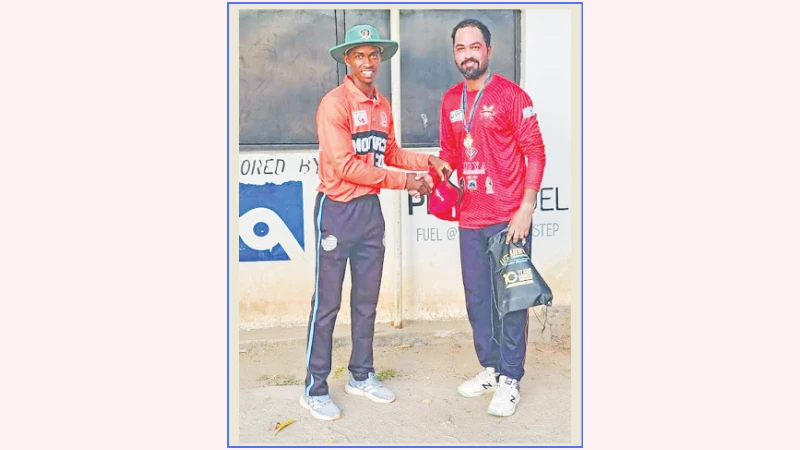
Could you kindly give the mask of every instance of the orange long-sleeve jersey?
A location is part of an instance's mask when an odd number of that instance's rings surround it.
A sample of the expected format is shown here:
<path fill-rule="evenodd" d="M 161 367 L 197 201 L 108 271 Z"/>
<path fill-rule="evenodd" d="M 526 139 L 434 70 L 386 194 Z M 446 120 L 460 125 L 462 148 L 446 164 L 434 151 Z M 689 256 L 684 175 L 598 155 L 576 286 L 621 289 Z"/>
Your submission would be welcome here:
<path fill-rule="evenodd" d="M 428 155 L 404 150 L 395 141 L 393 118 L 389 101 L 375 89 L 374 98 L 369 98 L 357 88 L 348 74 L 342 84 L 323 97 L 318 108 L 316 118 L 319 146 L 319 177 L 321 182 L 317 190 L 324 193 L 332 200 L 343 202 L 369 194 L 378 194 L 381 188 L 394 189 L 404 189 L 407 175 L 403 172 L 384 169 L 385 165 L 411 170 L 427 171 L 428 167 Z"/>

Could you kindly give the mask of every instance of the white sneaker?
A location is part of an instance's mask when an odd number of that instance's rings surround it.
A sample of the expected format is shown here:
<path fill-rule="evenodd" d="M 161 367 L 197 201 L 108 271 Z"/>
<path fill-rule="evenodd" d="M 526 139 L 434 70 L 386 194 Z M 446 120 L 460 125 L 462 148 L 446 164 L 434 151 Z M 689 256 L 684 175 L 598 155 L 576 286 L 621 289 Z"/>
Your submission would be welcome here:
<path fill-rule="evenodd" d="M 514 414 L 516 407 L 520 403 L 519 381 L 502 375 L 501 374 L 498 388 L 490 402 L 487 413 L 491 415 L 505 417 Z"/>
<path fill-rule="evenodd" d="M 341 418 L 341 411 L 333 401 L 329 395 L 313 396 L 302 395 L 299 402 L 301 406 L 309 410 L 312 416 L 318 419 L 325 420 L 335 420 Z"/>
<path fill-rule="evenodd" d="M 374 373 L 370 372 L 367 379 L 358 382 L 350 373 L 350 378 L 348 382 L 345 386 L 345 392 L 352 395 L 364 396 L 373 401 L 379 403 L 390 403 L 395 401 L 395 396 L 392 391 L 387 388 L 379 381 Z"/>
<path fill-rule="evenodd" d="M 496 388 L 498 384 L 497 375 L 494 368 L 490 367 L 487 367 L 475 377 L 462 383 L 458 388 L 458 393 L 465 397 L 476 397 Z"/>

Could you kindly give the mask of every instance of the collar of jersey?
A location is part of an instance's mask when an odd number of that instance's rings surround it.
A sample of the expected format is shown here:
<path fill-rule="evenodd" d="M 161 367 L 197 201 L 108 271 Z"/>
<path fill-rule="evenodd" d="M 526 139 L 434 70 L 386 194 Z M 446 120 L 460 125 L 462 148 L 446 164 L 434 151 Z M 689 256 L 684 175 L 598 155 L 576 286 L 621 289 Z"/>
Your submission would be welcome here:
<path fill-rule="evenodd" d="M 372 101 L 372 99 L 368 98 L 361 90 L 356 87 L 352 80 L 352 75 L 346 75 L 344 82 L 346 88 L 350 94 L 358 98 L 358 102 L 363 102 Z M 380 104 L 380 100 L 381 96 L 376 86 L 374 86 L 374 93 L 376 104 Z"/>

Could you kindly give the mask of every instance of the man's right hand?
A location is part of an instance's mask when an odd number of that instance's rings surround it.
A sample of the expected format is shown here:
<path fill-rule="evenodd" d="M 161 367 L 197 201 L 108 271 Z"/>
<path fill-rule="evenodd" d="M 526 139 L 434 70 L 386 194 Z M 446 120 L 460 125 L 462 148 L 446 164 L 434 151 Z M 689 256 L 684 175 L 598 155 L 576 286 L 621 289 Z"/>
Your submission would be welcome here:
<path fill-rule="evenodd" d="M 418 173 L 416 176 L 416 180 L 424 179 L 427 184 L 432 189 L 434 185 L 433 177 L 428 173 Z M 411 195 L 414 199 L 418 200 L 421 198 L 421 194 L 415 190 L 408 190 L 409 195 Z"/>
<path fill-rule="evenodd" d="M 406 180 L 405 189 L 410 192 L 415 191 L 422 195 L 426 195 L 430 194 L 431 190 L 431 186 L 427 183 L 425 177 L 421 177 L 416 174 L 412 173 L 406 173 Z"/>

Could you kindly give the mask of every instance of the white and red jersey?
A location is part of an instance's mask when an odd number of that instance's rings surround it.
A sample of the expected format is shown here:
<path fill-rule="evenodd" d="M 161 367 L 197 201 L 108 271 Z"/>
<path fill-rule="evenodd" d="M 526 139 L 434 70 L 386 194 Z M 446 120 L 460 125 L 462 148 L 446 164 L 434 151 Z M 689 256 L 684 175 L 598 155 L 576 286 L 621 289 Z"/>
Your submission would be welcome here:
<path fill-rule="evenodd" d="M 469 122 L 473 104 L 479 91 L 467 91 L 465 108 L 461 107 L 464 81 L 452 87 L 443 95 L 440 122 L 440 157 L 458 171 L 459 180 L 464 193 L 461 204 L 459 226 L 469 229 L 476 229 L 510 220 L 520 206 L 526 188 L 539 191 L 546 161 L 544 146 L 532 101 L 527 93 L 513 82 L 497 74 L 492 74 L 485 85 L 470 124 L 471 148 L 469 152 L 464 143 L 467 132 L 464 127 L 464 122 Z"/>

